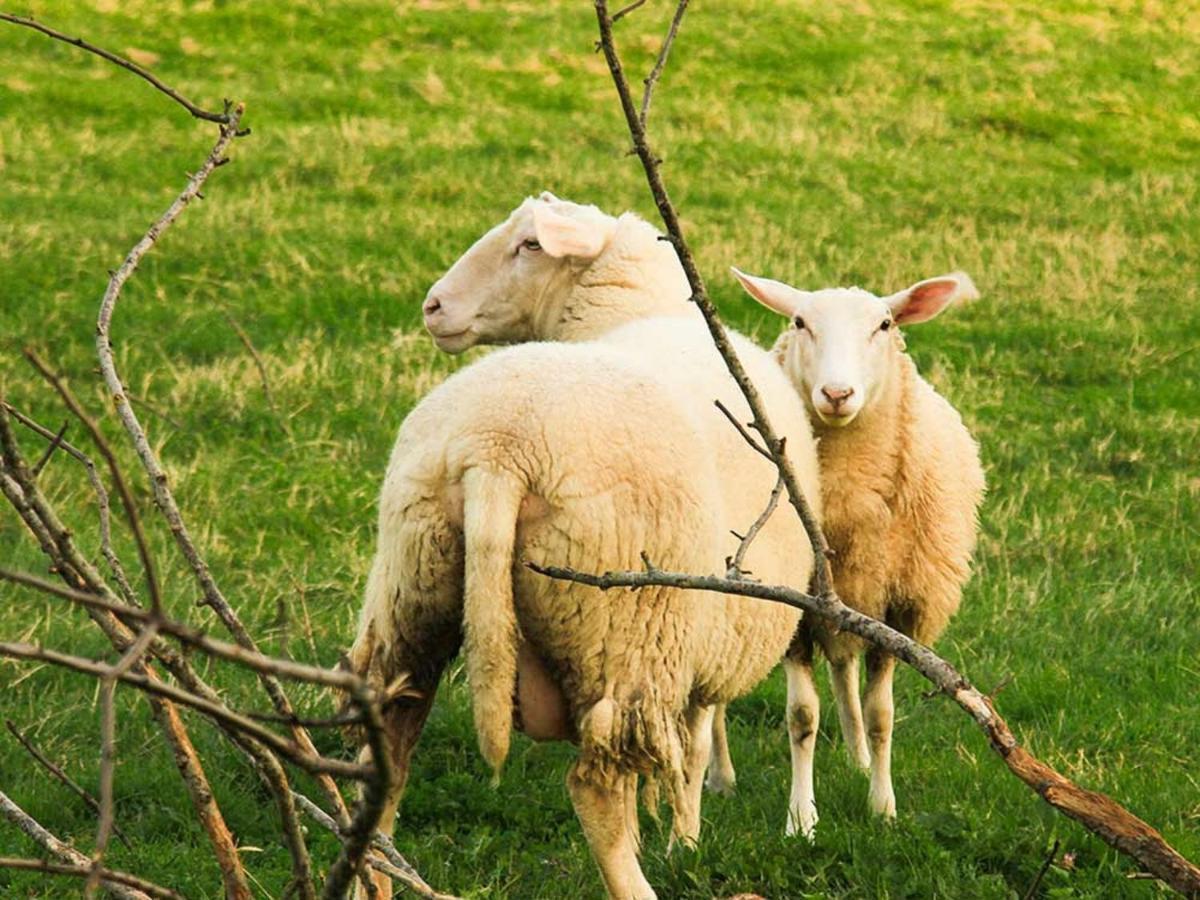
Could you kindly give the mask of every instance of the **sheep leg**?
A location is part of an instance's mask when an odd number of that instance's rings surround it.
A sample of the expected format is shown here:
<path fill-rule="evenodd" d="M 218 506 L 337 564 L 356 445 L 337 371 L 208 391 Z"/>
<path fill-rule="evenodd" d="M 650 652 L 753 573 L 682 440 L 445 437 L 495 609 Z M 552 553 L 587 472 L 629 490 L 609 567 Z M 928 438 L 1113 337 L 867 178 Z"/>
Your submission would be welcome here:
<path fill-rule="evenodd" d="M 715 710 L 712 729 L 712 749 L 709 761 L 705 786 L 711 792 L 727 796 L 733 793 L 735 787 L 736 775 L 729 752 L 726 722 L 726 706 L 720 703 Z"/>
<path fill-rule="evenodd" d="M 819 700 L 814 681 L 811 654 L 794 654 L 785 659 L 788 698 L 787 720 L 792 762 L 792 781 L 787 822 L 785 832 L 789 836 L 798 832 L 810 841 L 813 837 L 818 818 L 815 800 L 813 774 L 815 745 L 819 721 Z"/>
<path fill-rule="evenodd" d="M 392 771 L 385 802 L 377 830 L 389 836 L 393 834 L 396 815 L 408 778 L 412 754 L 432 706 L 437 684 L 435 679 L 428 689 L 422 689 L 420 697 L 403 699 L 395 702 L 384 712 L 385 739 L 389 752 Z M 392 895 L 392 880 L 379 873 L 371 871 L 371 877 L 377 889 L 378 900 L 388 900 Z M 355 900 L 367 900 L 368 894 L 361 882 L 356 886 Z M 364 746 L 359 755 L 359 762 L 370 763 L 371 752 L 369 747 Z"/>
<path fill-rule="evenodd" d="M 601 872 L 609 898 L 613 900 L 655 900 L 656 895 L 643 874 L 637 859 L 637 850 L 627 820 L 627 791 L 628 775 L 597 779 L 594 766 L 583 767 L 578 760 L 567 775 L 567 788 L 594 858 Z"/>
<path fill-rule="evenodd" d="M 633 841 L 635 851 L 640 850 L 641 840 L 637 801 L 637 793 L 638 777 L 636 773 L 631 773 L 625 777 L 624 795 L 626 822 L 629 833 Z"/>
<path fill-rule="evenodd" d="M 668 852 L 679 843 L 691 847 L 698 842 L 701 824 L 700 814 L 705 767 L 709 760 L 712 746 L 715 706 L 691 707 L 687 714 L 687 726 L 689 734 L 688 748 L 684 762 L 684 785 L 683 796 L 672 822 L 672 832 L 668 846 Z"/>
<path fill-rule="evenodd" d="M 871 762 L 869 800 L 871 811 L 889 820 L 896 818 L 895 799 L 891 777 L 891 748 L 894 719 L 893 693 L 892 689 L 895 661 L 893 657 L 879 650 L 871 649 L 867 655 L 867 681 L 864 703 L 867 734 L 871 752 Z"/>
<path fill-rule="evenodd" d="M 830 673 L 842 733 L 851 762 L 865 772 L 870 769 L 870 756 L 865 733 L 859 691 L 859 656 L 855 653 L 842 658 L 830 659 Z"/>

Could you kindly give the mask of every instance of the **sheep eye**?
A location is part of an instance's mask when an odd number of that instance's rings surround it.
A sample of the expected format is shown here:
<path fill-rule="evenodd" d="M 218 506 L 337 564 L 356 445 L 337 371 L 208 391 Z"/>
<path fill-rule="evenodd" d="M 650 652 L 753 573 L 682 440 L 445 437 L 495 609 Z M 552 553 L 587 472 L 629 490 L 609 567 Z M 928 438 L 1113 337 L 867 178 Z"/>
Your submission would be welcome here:
<path fill-rule="evenodd" d="M 800 330 L 806 330 L 806 324 L 802 317 L 797 316 L 793 318 L 793 323 L 796 328 Z"/>
<path fill-rule="evenodd" d="M 520 244 L 521 248 L 531 251 L 537 251 L 541 249 L 540 243 L 535 239 L 527 239 Z"/>
<path fill-rule="evenodd" d="M 879 330 L 885 332 L 889 330 L 892 324 L 892 319 L 888 319 L 883 321 L 879 327 Z"/>

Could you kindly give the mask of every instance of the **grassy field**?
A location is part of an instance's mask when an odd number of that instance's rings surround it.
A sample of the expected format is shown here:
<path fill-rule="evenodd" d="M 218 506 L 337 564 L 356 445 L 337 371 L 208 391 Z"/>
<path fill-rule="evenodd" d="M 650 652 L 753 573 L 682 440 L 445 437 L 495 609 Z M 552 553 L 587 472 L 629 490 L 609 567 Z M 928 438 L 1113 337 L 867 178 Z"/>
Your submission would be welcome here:
<path fill-rule="evenodd" d="M 924 373 L 960 407 L 982 444 L 990 482 L 977 573 L 940 649 L 985 689 L 1008 680 L 998 704 L 1024 742 L 1076 780 L 1125 801 L 1192 859 L 1200 858 L 1200 152 L 1200 3 L 950 0 L 696 3 L 656 97 L 651 128 L 713 294 L 730 322 L 769 343 L 779 328 L 723 274 L 730 263 L 807 287 L 857 283 L 881 293 L 956 267 L 973 273 L 985 299 L 911 332 L 908 344 Z M 135 57 L 202 104 L 245 98 L 253 131 L 131 283 L 114 322 L 117 352 L 152 434 L 216 576 L 266 646 L 329 665 L 349 642 L 373 541 L 375 497 L 395 429 L 415 400 L 463 361 L 441 357 L 419 330 L 419 299 L 461 250 L 524 197 L 542 191 L 653 215 L 601 57 L 590 3 L 495 0 L 340 4 L 43 0 L 33 9 L 44 21 Z M 898 677 L 895 776 L 901 814 L 892 828 L 868 817 L 865 782 L 843 758 L 827 690 L 816 777 L 822 819 L 815 845 L 782 837 L 788 774 L 780 674 L 730 709 L 738 795 L 708 799 L 700 849 L 665 856 L 665 836 L 649 827 L 643 865 L 662 897 L 1022 897 L 1056 838 L 1072 864 L 1049 869 L 1039 897 L 1152 897 L 1162 890 L 1011 779 L 967 720 L 906 671 Z M 99 413 L 91 333 L 106 274 L 179 189 L 216 135 L 127 73 L 30 32 L 0 24 L 0 387 L 14 404 L 57 426 L 64 415 L 18 354 L 28 342 L 52 358 Z M 472 897 L 600 897 L 601 889 L 562 784 L 571 748 L 519 740 L 496 790 L 475 748 L 462 675 L 456 670 L 426 729 L 398 830 L 398 844 L 436 886 Z M 121 698 L 118 822 L 136 842 L 109 859 L 194 897 L 217 897 L 219 880 L 143 702 Z M 0 713 L 17 721 L 86 785 L 97 777 L 94 683 L 59 671 L 0 661 Z M 289 867 L 264 791 L 209 727 L 196 719 L 193 732 L 263 897 L 278 897 Z M 89 848 L 94 821 L 0 732 L 0 787 L 61 836 Z M 99 656 L 106 648 L 86 620 L 59 603 L 0 586 L 0 635 Z M 60 455 L 44 481 L 89 551 L 97 540 L 82 474 Z M 618 25 L 630 65 L 648 71 L 670 11 L 658 0 Z M 175 612 L 206 622 L 168 533 L 152 528 Z M 13 514 L 0 510 L 0 566 L 45 570 Z M 0 896 L 74 896 L 76 887 L 0 871 Z M 242 325 L 264 355 L 280 415 L 266 405 L 257 372 L 226 316 Z M 236 699 L 266 706 L 245 679 L 219 668 L 209 674 Z M 0 855 L 36 852 L 16 830 L 0 822 Z M 331 861 L 335 843 L 314 835 L 317 858 Z"/>

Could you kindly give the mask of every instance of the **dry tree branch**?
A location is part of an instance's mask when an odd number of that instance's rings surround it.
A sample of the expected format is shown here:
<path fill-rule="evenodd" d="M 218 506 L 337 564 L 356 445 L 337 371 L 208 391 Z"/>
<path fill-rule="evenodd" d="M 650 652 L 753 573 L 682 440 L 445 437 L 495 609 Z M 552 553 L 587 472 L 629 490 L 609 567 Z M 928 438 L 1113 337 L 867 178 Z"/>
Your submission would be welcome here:
<path fill-rule="evenodd" d="M 184 896 L 172 890 L 158 886 L 146 880 L 128 873 L 103 868 L 99 870 L 102 883 L 111 890 L 114 884 L 135 889 L 143 895 L 164 900 L 185 900 Z M 7 868 L 40 872 L 53 875 L 62 875 L 86 878 L 91 871 L 87 867 L 48 862 L 43 860 L 9 857 L 0 857 L 0 868 Z"/>
<path fill-rule="evenodd" d="M 787 603 L 824 618 L 833 625 L 856 634 L 916 668 L 972 716 L 1011 771 L 1051 805 L 1139 863 L 1171 887 L 1186 894 L 1200 894 L 1200 869 L 1180 855 L 1157 831 L 1106 796 L 1080 788 L 1023 749 L 990 701 L 940 657 L 880 622 L 848 609 L 833 592 L 828 547 L 819 525 L 799 487 L 780 438 L 771 426 L 758 392 L 746 374 L 709 297 L 660 174 L 660 163 L 647 142 L 644 119 L 638 114 L 615 45 L 606 0 L 594 0 L 601 42 L 633 142 L 651 191 L 692 290 L 692 298 L 703 315 L 713 341 L 751 408 L 754 429 L 762 438 L 783 480 L 790 502 L 802 521 L 814 553 L 816 597 L 782 587 L 769 588 L 742 580 L 661 572 L 648 566 L 645 573 L 611 573 L 605 576 L 583 576 L 568 569 L 537 568 L 545 574 L 600 586 L 665 585 L 719 591 Z M 675 32 L 689 0 L 679 0 L 670 33 Z"/>
<path fill-rule="evenodd" d="M 145 896 L 167 900 L 185 900 L 183 895 L 128 873 L 102 868 L 99 871 L 103 885 L 111 891 L 115 884 L 142 892 L 134 896 Z M 63 875 L 84 878 L 88 877 L 91 870 L 87 867 L 48 862 L 43 860 L 9 857 L 0 857 L 0 868 L 7 868 L 40 872 L 53 875 Z"/>
<path fill-rule="evenodd" d="M 70 419 L 64 421 L 58 432 L 53 435 L 47 448 L 40 459 L 34 465 L 31 470 L 33 475 L 37 477 L 42 471 L 61 444 L 70 425 Z"/>
<path fill-rule="evenodd" d="M 91 862 L 86 856 L 52 834 L 0 790 L 0 814 L 53 856 L 72 866 L 80 869 L 85 876 L 91 871 Z M 127 883 L 132 877 L 111 879 L 106 876 L 114 873 L 106 873 L 100 877 L 104 887 L 123 900 L 147 900 L 151 895 L 140 887 Z"/>
<path fill-rule="evenodd" d="M 156 504 L 167 523 L 178 547 L 191 568 L 204 596 L 203 603 L 211 608 L 241 646 L 257 653 L 257 644 L 217 585 L 190 535 L 169 485 L 168 478 L 126 396 L 124 384 L 117 370 L 111 342 L 111 321 L 123 287 L 162 233 L 172 224 L 195 197 L 213 170 L 225 161 L 224 152 L 237 134 L 244 106 L 238 103 L 227 123 L 221 126 L 219 138 L 202 165 L 168 209 L 133 248 L 119 268 L 113 272 L 100 307 L 96 331 L 96 345 L 101 371 L 119 417 L 150 480 Z M 278 713 L 285 716 L 294 715 L 294 710 L 279 681 L 271 673 L 260 673 L 260 680 Z M 348 810 L 335 782 L 320 776 L 318 782 L 327 800 L 336 811 L 339 820 L 348 821 Z M 294 724 L 292 731 L 294 739 L 309 755 L 318 755 L 306 728 Z M 294 808 L 285 814 L 294 832 L 297 828 Z M 278 797 L 280 803 L 290 807 L 290 797 Z"/>
<path fill-rule="evenodd" d="M 653 92 L 666 64 L 670 52 L 688 5 L 688 0 L 679 0 L 677 8 L 651 73 L 644 81 L 644 90 L 639 115 L 639 120 L 642 130 L 646 128 Z M 614 17 L 611 21 L 616 22 L 618 17 Z"/>
<path fill-rule="evenodd" d="M 742 579 L 667 572 L 648 563 L 644 572 L 612 572 L 596 575 L 556 566 L 545 566 L 527 562 L 529 568 L 548 577 L 580 583 L 603 589 L 663 586 L 731 594 L 782 603 L 823 618 L 837 630 L 852 633 L 910 665 L 967 712 L 982 730 L 1012 773 L 1053 807 L 1079 823 L 1125 855 L 1131 856 L 1165 883 L 1186 895 L 1200 894 L 1200 869 L 1174 850 L 1155 829 L 1105 795 L 1079 787 L 1022 748 L 989 699 L 970 684 L 964 676 L 934 652 L 883 623 L 846 606 L 834 595 L 814 596 L 783 586 L 770 586 Z"/>
<path fill-rule="evenodd" d="M 268 374 L 265 362 L 246 331 L 232 314 L 226 310 L 224 314 L 228 323 L 250 355 L 259 373 L 265 399 L 273 414 L 278 417 L 278 411 L 270 385 Z"/>
<path fill-rule="evenodd" d="M 5 719 L 5 724 L 8 730 L 27 752 L 58 781 L 83 800 L 86 806 L 96 814 L 100 814 L 100 804 L 90 793 L 76 782 L 59 766 L 50 760 L 30 738 L 21 731 L 11 719 Z M 132 845 L 114 821 L 113 831 L 116 837 L 128 848 L 132 849 Z"/>
<path fill-rule="evenodd" d="M 732 579 L 744 578 L 746 574 L 742 568 L 745 556 L 752 542 L 764 526 L 776 509 L 780 498 L 784 490 L 784 479 L 778 478 L 764 509 L 748 530 L 744 536 L 732 531 L 732 534 L 739 539 L 739 544 L 733 557 L 726 560 L 727 571 L 725 576 Z"/>
<path fill-rule="evenodd" d="M 111 541 L 111 518 L 108 494 L 99 477 L 94 462 L 88 456 L 64 440 L 60 440 L 59 445 L 65 452 L 83 465 L 97 499 L 100 534 L 100 549 L 111 571 L 123 598 L 132 604 L 137 598 L 127 578 L 123 565 L 113 549 Z M 32 419 L 0 400 L 0 404 L 6 412 L 23 425 L 48 440 L 53 438 L 51 432 Z"/>
<path fill-rule="evenodd" d="M 18 449 L 7 418 L 10 406 L 0 403 L 0 489 L 34 536 L 55 570 L 67 584 L 91 590 L 115 603 L 116 599 L 97 571 L 77 550 L 69 532 L 58 518 L 30 475 Z M 199 821 L 208 838 L 221 871 L 226 895 L 235 900 L 249 900 L 251 893 L 240 858 L 198 755 L 177 708 L 156 696 L 148 695 L 152 713 L 169 747 Z M 115 615 L 100 609 L 88 609 L 89 615 L 117 650 L 123 652 L 134 639 L 132 632 Z M 216 698 L 216 693 L 195 676 L 188 664 L 164 646 L 155 646 L 155 653 L 188 688 Z M 92 478 L 101 500 L 102 519 L 107 509 L 107 498 L 98 479 Z M 138 667 L 149 679 L 159 678 L 153 668 L 147 665 Z M 89 477 L 94 476 L 94 467 L 89 467 Z"/>
<path fill-rule="evenodd" d="M 135 74 L 184 107 L 193 117 L 225 125 L 231 124 L 235 119 L 230 113 L 228 101 L 224 113 L 210 112 L 198 106 L 164 83 L 149 71 L 127 59 L 78 37 L 72 37 L 42 24 L 31 18 L 0 12 L 0 20 L 35 30 L 53 39 L 67 43 L 99 56 Z"/>
<path fill-rule="evenodd" d="M 161 612 L 161 594 L 156 570 L 147 545 L 145 534 L 130 491 L 111 448 L 96 423 L 82 406 L 59 375 L 52 370 L 32 348 L 26 347 L 23 353 L 30 363 L 55 390 L 69 410 L 84 426 L 106 463 L 115 488 L 122 503 L 145 575 L 152 611 Z"/>
<path fill-rule="evenodd" d="M 115 817 L 113 792 L 116 754 L 115 750 L 116 740 L 115 687 L 118 679 L 140 663 L 157 634 L 157 626 L 151 621 L 120 658 L 102 675 L 100 689 L 101 727 L 100 787 L 99 816 L 95 844 L 92 856 L 92 871 L 85 884 L 85 896 L 91 897 L 99 885 L 103 859 L 113 832 Z"/>
<path fill-rule="evenodd" d="M 149 694 L 164 698 L 176 704 L 197 710 L 225 727 L 241 733 L 268 747 L 275 753 L 312 774 L 327 773 L 364 781 L 373 780 L 373 767 L 310 753 L 260 724 L 222 704 L 135 671 L 118 673 L 116 679 Z M 102 679 L 108 675 L 110 667 L 105 663 L 21 642 L 0 642 L 0 656 L 48 663 Z"/>
<path fill-rule="evenodd" d="M 811 542 L 814 556 L 816 589 L 821 596 L 831 591 L 832 583 L 827 557 L 828 547 L 815 516 L 800 488 L 789 460 L 784 453 L 780 439 L 769 422 L 760 395 L 748 376 L 729 340 L 728 335 L 708 294 L 703 280 L 684 236 L 681 223 L 667 192 L 659 171 L 661 160 L 654 155 L 647 141 L 645 127 L 634 104 L 629 84 L 616 50 L 606 0 L 594 0 L 605 58 L 617 90 L 636 153 L 643 165 L 651 192 L 692 291 L 691 299 L 702 313 L 711 338 L 748 403 L 753 416 L 753 427 L 758 433 L 784 481 L 789 501 L 802 521 Z M 680 18 L 688 0 L 681 0 L 675 17 Z M 672 27 L 677 30 L 678 26 L 673 19 Z"/>
<path fill-rule="evenodd" d="M 367 858 L 368 865 L 402 883 L 415 894 L 428 900 L 459 900 L 454 895 L 444 894 L 433 889 L 419 874 L 396 848 L 391 838 L 376 830 L 371 837 L 371 846 L 380 853 L 382 857 L 372 855 Z M 344 831 L 331 817 L 305 796 L 294 792 L 293 796 L 298 806 L 320 825 L 340 838 Z"/>

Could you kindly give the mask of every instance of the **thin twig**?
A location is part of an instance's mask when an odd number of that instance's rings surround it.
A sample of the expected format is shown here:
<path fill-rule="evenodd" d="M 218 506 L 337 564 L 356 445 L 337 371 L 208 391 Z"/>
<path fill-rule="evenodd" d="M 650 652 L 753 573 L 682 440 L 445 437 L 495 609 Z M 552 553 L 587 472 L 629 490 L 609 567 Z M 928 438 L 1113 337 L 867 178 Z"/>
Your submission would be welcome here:
<path fill-rule="evenodd" d="M 634 149 L 642 164 L 653 196 L 692 291 L 691 298 L 701 312 L 713 342 L 748 403 L 753 417 L 753 425 L 784 480 L 789 501 L 804 525 L 813 551 L 815 589 L 824 596 L 832 589 L 832 579 L 827 556 L 828 547 L 814 514 L 800 487 L 789 459 L 783 452 L 781 442 L 770 423 L 758 390 L 749 378 L 707 293 L 706 287 L 684 236 L 681 223 L 668 195 L 659 170 L 660 161 L 648 144 L 644 126 L 634 103 L 629 85 L 616 50 L 606 0 L 594 0 L 604 52 L 634 144 Z M 687 0 L 680 0 L 677 18 L 686 7 Z"/>
<path fill-rule="evenodd" d="M 727 561 L 727 569 L 726 578 L 741 578 L 745 576 L 742 568 L 745 556 L 752 542 L 777 508 L 779 500 L 784 490 L 784 483 L 781 476 L 777 481 L 771 493 L 767 504 L 764 510 L 747 531 L 744 536 L 734 533 L 734 536 L 739 538 L 739 544 L 734 556 Z"/>
<path fill-rule="evenodd" d="M 928 648 L 884 624 L 843 604 L 834 594 L 813 596 L 785 586 L 772 586 L 740 579 L 669 572 L 650 567 L 641 572 L 608 572 L 601 575 L 579 572 L 573 569 L 526 562 L 528 568 L 546 576 L 601 588 L 663 586 L 751 597 L 781 603 L 820 617 L 837 630 L 852 633 L 910 665 L 968 713 L 985 734 L 993 750 L 1002 758 L 1010 771 L 1054 808 L 1083 825 L 1119 851 L 1133 858 L 1171 887 L 1187 895 L 1200 893 L 1200 869 L 1177 852 L 1155 829 L 1104 794 L 1083 789 L 1025 750 L 987 697 L 970 684 L 962 674 Z"/>
<path fill-rule="evenodd" d="M 665 66 L 672 46 L 687 8 L 688 0 L 680 0 L 654 66 L 650 74 L 644 81 L 644 91 L 640 108 L 639 119 L 642 130 L 646 128 L 653 92 Z M 615 23 L 620 16 L 616 16 L 611 21 Z"/>
<path fill-rule="evenodd" d="M 108 493 L 99 477 L 94 463 L 91 458 L 65 440 L 61 440 L 59 444 L 64 451 L 83 465 L 97 499 L 100 534 L 100 545 L 101 553 L 107 562 L 123 598 L 130 604 L 137 603 L 136 594 L 129 582 L 123 564 L 113 549 L 111 541 L 111 519 Z M 0 401 L 5 411 L 23 425 L 48 440 L 52 439 L 53 433 L 29 417 L 7 404 Z"/>
<path fill-rule="evenodd" d="M 152 73 L 133 62 L 110 51 L 92 44 L 82 38 L 72 37 L 40 23 L 31 18 L 0 12 L 0 20 L 33 29 L 49 37 L 72 45 L 101 57 L 135 74 L 184 107 L 193 117 L 222 124 L 228 124 L 233 121 L 227 101 L 225 111 L 221 113 L 210 112 L 198 106 L 164 83 Z"/>
<path fill-rule="evenodd" d="M 91 862 L 85 855 L 59 839 L 45 828 L 0 790 L 0 815 L 14 825 L 54 857 L 70 865 L 78 867 L 86 874 L 90 871 Z M 142 889 L 114 880 L 102 879 L 104 886 L 122 900 L 147 900 L 151 895 Z"/>
<path fill-rule="evenodd" d="M 371 847 L 384 855 L 386 865 L 381 865 L 381 860 L 373 855 L 367 856 L 367 863 L 378 870 L 401 882 L 414 893 L 429 900 L 459 900 L 452 895 L 440 893 L 431 887 L 396 848 L 391 838 L 379 831 L 375 831 L 371 838 Z M 343 831 L 334 820 L 312 801 L 303 795 L 293 792 L 293 797 L 299 807 L 319 824 L 340 838 Z"/>
<path fill-rule="evenodd" d="M 258 370 L 265 399 L 273 414 L 278 417 L 278 412 L 270 386 L 269 379 L 265 363 L 263 359 L 251 340 L 248 334 L 230 312 L 226 311 L 225 318 L 251 356 Z"/>
<path fill-rule="evenodd" d="M 1033 881 L 1023 896 L 1023 900 L 1031 900 L 1035 897 L 1037 890 L 1050 866 L 1053 862 L 1057 854 L 1060 847 L 1060 840 L 1056 838 L 1052 848 L 1041 865 Z"/>
<path fill-rule="evenodd" d="M 5 719 L 5 724 L 8 730 L 30 755 L 58 781 L 83 800 L 86 806 L 94 813 L 100 814 L 100 806 L 97 800 L 85 789 L 76 782 L 60 767 L 50 760 L 30 738 L 21 731 L 11 719 Z M 132 849 L 131 844 L 119 827 L 114 823 L 114 834 L 127 848 Z"/>
<path fill-rule="evenodd" d="M 34 465 L 31 470 L 35 478 L 39 475 L 61 444 L 69 427 L 70 421 L 68 418 L 63 424 L 59 430 L 50 440 L 49 446 L 44 452 L 42 457 Z"/>
<path fill-rule="evenodd" d="M 102 883 L 111 890 L 114 884 L 132 888 L 150 897 L 165 900 L 185 900 L 183 895 L 128 873 L 104 868 L 99 870 Z M 63 875 L 82 878 L 88 877 L 92 871 L 88 867 L 48 862 L 43 860 L 8 857 L 0 857 L 0 868 L 6 868 L 40 872 L 53 875 Z"/>
<path fill-rule="evenodd" d="M 120 419 L 149 478 L 156 504 L 167 523 L 178 547 L 191 568 L 203 594 L 203 603 L 211 608 L 241 646 L 257 653 L 257 645 L 220 589 L 192 539 L 169 485 L 168 478 L 126 396 L 123 380 L 117 370 L 111 342 L 111 322 L 123 287 L 161 235 L 199 193 L 208 177 L 225 159 L 224 153 L 236 136 L 244 106 L 238 104 L 206 159 L 171 205 L 131 250 L 119 268 L 112 273 L 99 310 L 96 332 L 96 346 L 101 371 Z M 283 715 L 294 715 L 294 710 L 282 686 L 272 673 L 260 672 L 260 679 L 277 712 Z M 348 811 L 335 781 L 321 776 L 317 782 L 342 821 L 348 820 Z M 310 756 L 319 756 L 310 735 L 301 725 L 291 728 L 295 742 Z M 280 797 L 280 802 L 290 806 L 290 797 Z M 289 827 L 294 833 L 299 827 L 293 820 Z M 293 809 L 288 819 L 295 819 Z"/>
<path fill-rule="evenodd" d="M 112 480 L 125 512 L 138 552 L 145 576 L 152 611 L 160 612 L 162 607 L 161 595 L 156 570 L 133 498 L 115 455 L 98 426 L 63 380 L 30 346 L 23 351 L 29 362 L 55 390 L 67 407 L 85 427 L 108 467 Z"/>
<path fill-rule="evenodd" d="M 623 18 L 636 10 L 645 4 L 648 0 L 634 0 L 634 1 L 614 14 L 611 21 L 615 24 Z"/>
<path fill-rule="evenodd" d="M 714 404 L 744 439 L 751 448 L 768 460 L 774 462 L 774 458 L 768 450 L 762 446 L 761 442 L 752 435 L 749 431 L 725 405 L 720 399 L 714 401 Z"/>
<path fill-rule="evenodd" d="M 251 737 L 306 771 L 313 774 L 324 773 L 370 782 L 375 776 L 375 768 L 309 753 L 243 715 L 218 702 L 214 702 L 168 683 L 155 680 L 135 672 L 125 672 L 118 677 L 121 682 L 196 710 L 227 727 Z M 21 642 L 0 642 L 0 656 L 48 663 L 102 679 L 109 670 L 109 666 L 99 661 L 71 655 Z"/>
<path fill-rule="evenodd" d="M 157 627 L 152 621 L 138 636 L 118 661 L 107 670 L 101 679 L 100 690 L 101 727 L 101 747 L 99 789 L 100 793 L 99 804 L 100 808 L 96 839 L 92 856 L 92 872 L 85 884 L 85 896 L 92 896 L 99 885 L 103 859 L 113 832 L 115 818 L 113 793 L 116 755 L 116 733 L 115 688 L 118 679 L 139 664 L 157 634 Z"/>

